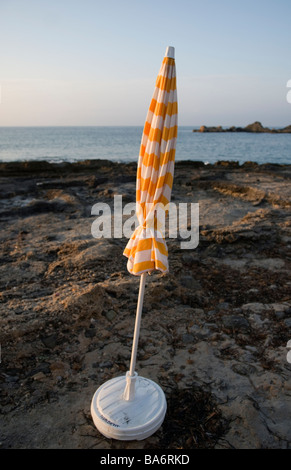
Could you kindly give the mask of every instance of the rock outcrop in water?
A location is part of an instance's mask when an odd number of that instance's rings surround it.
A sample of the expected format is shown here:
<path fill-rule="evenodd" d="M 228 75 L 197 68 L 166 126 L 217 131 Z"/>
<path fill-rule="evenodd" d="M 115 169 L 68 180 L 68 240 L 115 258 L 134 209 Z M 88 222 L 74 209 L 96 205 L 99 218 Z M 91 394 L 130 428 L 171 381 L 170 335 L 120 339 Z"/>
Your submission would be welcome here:
<path fill-rule="evenodd" d="M 245 127 L 237 127 L 233 126 L 229 128 L 222 128 L 222 126 L 201 126 L 199 130 L 194 129 L 193 132 L 201 132 L 205 133 L 210 132 L 238 132 L 261 133 L 291 133 L 291 125 L 289 125 L 281 129 L 277 129 L 264 127 L 262 125 L 259 121 L 253 122 L 255 123 L 250 124 Z"/>

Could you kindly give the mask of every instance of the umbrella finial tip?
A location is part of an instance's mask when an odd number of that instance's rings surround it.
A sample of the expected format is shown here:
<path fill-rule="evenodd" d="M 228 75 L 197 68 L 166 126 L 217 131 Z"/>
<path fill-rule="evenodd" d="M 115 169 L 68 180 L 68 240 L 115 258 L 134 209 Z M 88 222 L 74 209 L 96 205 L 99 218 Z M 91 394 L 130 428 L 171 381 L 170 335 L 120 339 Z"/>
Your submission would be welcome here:
<path fill-rule="evenodd" d="M 168 46 L 166 50 L 165 56 L 171 58 L 173 58 L 174 60 L 175 56 L 175 48 L 171 46 Z"/>

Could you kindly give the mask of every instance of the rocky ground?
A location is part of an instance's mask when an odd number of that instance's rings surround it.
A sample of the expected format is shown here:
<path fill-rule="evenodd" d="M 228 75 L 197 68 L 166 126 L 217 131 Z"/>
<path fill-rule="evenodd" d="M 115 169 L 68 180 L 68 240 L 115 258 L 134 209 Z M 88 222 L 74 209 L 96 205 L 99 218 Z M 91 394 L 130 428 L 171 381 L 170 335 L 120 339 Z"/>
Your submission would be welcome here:
<path fill-rule="evenodd" d="M 129 367 L 139 279 L 128 273 L 123 252 L 127 238 L 96 239 L 91 236 L 92 204 L 103 201 L 113 205 L 114 195 L 123 195 L 123 204 L 135 200 L 135 184 L 136 166 L 100 161 L 53 165 L 46 163 L 0 164 L 1 202 L 0 214 L 1 236 L 0 253 L 1 383 L 0 440 L 2 448 L 188 449 L 195 448 L 290 448 L 290 365 L 286 359 L 286 345 L 291 336 L 291 267 L 290 166 L 226 163 L 205 166 L 198 162 L 177 162 L 172 197 L 172 202 L 200 202 L 200 241 L 195 250 L 181 250 L 179 238 L 168 240 L 170 272 L 166 275 L 155 273 L 147 277 L 136 372 L 155 381 L 165 390 L 168 408 L 164 424 L 154 435 L 143 441 L 123 442 L 106 439 L 96 429 L 90 416 L 90 403 L 96 388 L 110 378 L 125 374 Z"/>

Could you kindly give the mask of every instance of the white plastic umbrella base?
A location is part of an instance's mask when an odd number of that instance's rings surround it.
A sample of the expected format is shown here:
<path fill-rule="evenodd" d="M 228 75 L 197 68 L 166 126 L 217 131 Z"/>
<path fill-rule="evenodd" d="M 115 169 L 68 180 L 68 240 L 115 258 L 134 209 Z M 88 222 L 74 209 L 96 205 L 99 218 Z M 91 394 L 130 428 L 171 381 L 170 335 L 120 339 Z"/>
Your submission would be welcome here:
<path fill-rule="evenodd" d="M 91 413 L 95 426 L 105 437 L 120 440 L 141 440 L 147 438 L 159 429 L 163 422 L 167 407 L 164 393 L 160 387 L 154 382 L 149 379 L 137 376 L 135 386 L 135 395 L 133 400 L 127 401 L 124 397 L 124 391 L 126 387 L 126 377 L 122 376 L 107 381 L 96 390 L 91 403 Z"/>

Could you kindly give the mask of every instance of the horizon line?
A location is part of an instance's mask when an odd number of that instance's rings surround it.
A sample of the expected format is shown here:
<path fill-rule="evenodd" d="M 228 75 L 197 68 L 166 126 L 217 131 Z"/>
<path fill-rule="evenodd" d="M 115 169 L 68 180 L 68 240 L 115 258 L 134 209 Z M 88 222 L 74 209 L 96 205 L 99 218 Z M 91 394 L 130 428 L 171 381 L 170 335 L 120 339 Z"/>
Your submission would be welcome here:
<path fill-rule="evenodd" d="M 48 124 L 44 125 L 0 125 L 0 128 L 64 128 L 73 127 L 71 128 L 78 127 L 90 127 L 94 128 L 101 127 L 118 127 L 122 128 L 127 127 L 144 127 L 144 124 L 129 124 L 125 125 L 117 124 L 101 124 L 95 125 L 89 124 L 91 125 L 78 124 L 74 125 L 68 124 L 64 124 L 60 125 L 56 124 L 52 125 L 53 124 Z M 210 127 L 217 127 L 221 126 L 222 128 L 227 127 L 227 128 L 233 126 L 238 127 L 242 127 L 243 125 L 237 126 L 239 125 L 220 124 L 216 125 L 210 124 L 204 124 L 194 125 L 186 124 L 182 124 L 177 127 L 182 127 L 199 128 L 203 126 Z M 277 128 L 282 127 L 286 127 L 291 124 L 272 125 L 268 124 L 267 127 Z M 258 121 L 254 121 L 248 125 L 252 124 Z"/>

